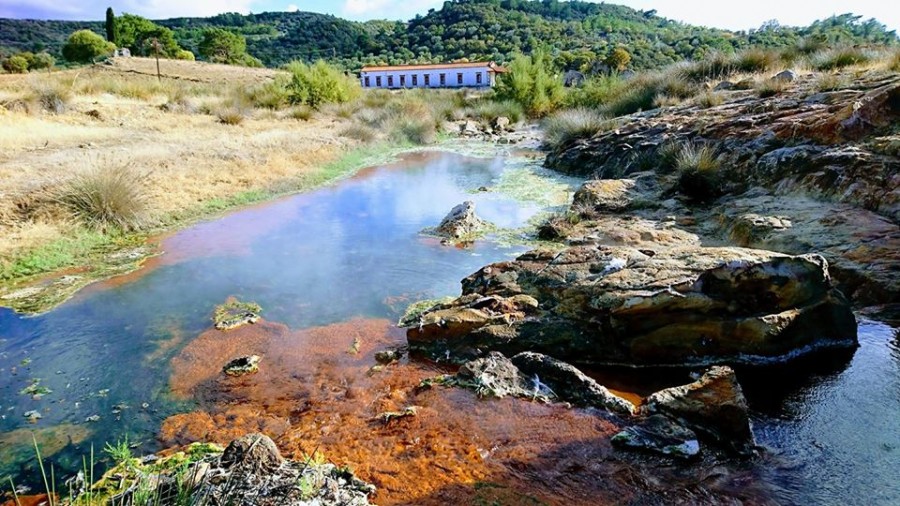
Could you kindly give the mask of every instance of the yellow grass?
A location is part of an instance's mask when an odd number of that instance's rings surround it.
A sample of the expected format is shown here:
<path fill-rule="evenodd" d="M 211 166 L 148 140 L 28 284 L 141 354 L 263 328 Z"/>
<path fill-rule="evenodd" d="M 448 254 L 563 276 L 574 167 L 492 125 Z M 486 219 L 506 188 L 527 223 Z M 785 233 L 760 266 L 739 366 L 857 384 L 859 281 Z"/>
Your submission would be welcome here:
<path fill-rule="evenodd" d="M 159 107 L 171 98 L 196 97 L 196 102 L 223 103 L 234 88 L 271 79 L 278 71 L 240 68 L 181 61 L 165 61 L 162 66 L 169 77 L 158 83 L 155 76 L 143 75 L 156 67 L 152 59 L 117 59 L 115 65 L 30 76 L 0 75 L 0 265 L 30 250 L 67 236 L 75 219 L 53 197 L 75 173 L 100 163 L 126 162 L 146 176 L 147 206 L 156 223 L 174 220 L 176 216 L 189 215 L 214 200 L 226 199 L 251 190 L 266 190 L 291 186 L 291 182 L 308 175 L 343 153 L 354 142 L 338 134 L 350 123 L 344 119 L 314 115 L 307 121 L 299 121 L 290 116 L 250 112 L 239 126 L 222 125 L 214 114 L 167 112 Z M 25 97 L 38 80 L 51 79 L 68 84 L 75 91 L 64 114 L 55 115 L 39 111 L 7 111 L 1 104 Z"/>

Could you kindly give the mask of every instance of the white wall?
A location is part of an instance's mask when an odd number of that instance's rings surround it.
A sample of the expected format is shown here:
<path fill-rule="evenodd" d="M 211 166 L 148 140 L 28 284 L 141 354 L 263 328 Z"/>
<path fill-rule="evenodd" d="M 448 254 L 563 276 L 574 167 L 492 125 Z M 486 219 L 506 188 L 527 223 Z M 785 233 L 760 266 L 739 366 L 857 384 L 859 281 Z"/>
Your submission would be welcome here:
<path fill-rule="evenodd" d="M 479 68 L 442 68 L 414 70 L 366 71 L 361 73 L 361 83 L 363 87 L 374 88 L 389 88 L 393 89 L 408 88 L 422 88 L 426 87 L 433 88 L 486 87 L 494 85 L 493 73 L 486 67 Z M 440 85 L 440 74 L 446 74 L 446 84 Z M 418 83 L 413 85 L 412 75 L 417 75 Z M 393 77 L 393 86 L 388 86 L 388 77 Z M 482 78 L 481 84 L 477 83 L 477 74 L 481 74 Z M 405 83 L 401 87 L 400 76 L 405 76 Z M 425 85 L 425 78 L 427 74 L 430 80 L 428 86 Z M 462 74 L 462 84 L 458 80 L 458 74 Z M 377 83 L 377 77 L 381 77 L 381 87 Z M 367 76 L 370 84 L 366 86 Z"/>

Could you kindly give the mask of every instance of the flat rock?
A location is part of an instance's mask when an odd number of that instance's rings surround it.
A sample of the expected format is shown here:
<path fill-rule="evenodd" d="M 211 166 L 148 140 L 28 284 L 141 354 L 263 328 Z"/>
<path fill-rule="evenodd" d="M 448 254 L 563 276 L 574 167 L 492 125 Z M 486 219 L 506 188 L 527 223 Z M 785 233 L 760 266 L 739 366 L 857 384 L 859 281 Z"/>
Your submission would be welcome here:
<path fill-rule="evenodd" d="M 615 446 L 626 449 L 648 451 L 676 458 L 689 459 L 700 453 L 700 444 L 695 433 L 691 430 L 682 426 L 665 416 L 657 414 L 648 417 L 638 424 L 629 427 L 612 437 L 611 441 Z"/>

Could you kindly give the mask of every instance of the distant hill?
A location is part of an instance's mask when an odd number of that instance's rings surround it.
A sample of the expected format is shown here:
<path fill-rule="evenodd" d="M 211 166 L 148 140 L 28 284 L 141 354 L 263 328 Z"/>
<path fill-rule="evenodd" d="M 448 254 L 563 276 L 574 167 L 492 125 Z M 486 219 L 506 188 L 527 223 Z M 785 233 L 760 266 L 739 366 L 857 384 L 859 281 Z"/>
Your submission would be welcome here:
<path fill-rule="evenodd" d="M 576 1 L 541 0 L 455 0 L 406 22 L 377 21 L 354 22 L 328 15 L 305 12 L 275 12 L 245 15 L 230 13 L 207 18 L 178 18 L 156 21 L 174 30 L 179 44 L 194 52 L 205 27 L 220 27 L 243 34 L 248 39 L 248 52 L 270 66 L 278 66 L 294 59 L 309 61 L 321 58 L 334 61 L 354 70 L 363 64 L 444 61 L 466 58 L 506 61 L 516 52 L 528 52 L 539 46 L 548 46 L 557 51 L 590 52 L 601 56 L 617 46 L 622 45 L 632 54 L 632 66 L 638 69 L 656 67 L 687 58 L 696 58 L 712 50 L 730 51 L 754 45 L 769 47 L 794 44 L 803 38 L 813 36 L 832 43 L 869 44 L 897 44 L 897 35 L 878 22 L 847 14 L 819 21 L 807 27 L 785 27 L 771 23 L 750 32 L 737 32 L 689 25 L 658 16 L 655 11 L 641 11 L 613 4 Z M 57 54 L 67 35 L 80 28 L 88 28 L 103 34 L 103 22 L 40 21 L 0 19 L 0 51 L 48 49 Z"/>

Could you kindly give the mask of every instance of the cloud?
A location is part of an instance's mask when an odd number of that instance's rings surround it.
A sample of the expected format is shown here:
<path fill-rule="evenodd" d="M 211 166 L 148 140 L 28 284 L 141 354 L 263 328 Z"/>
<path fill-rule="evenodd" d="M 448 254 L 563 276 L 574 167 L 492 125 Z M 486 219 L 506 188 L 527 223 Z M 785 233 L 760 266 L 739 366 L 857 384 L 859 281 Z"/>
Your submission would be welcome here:
<path fill-rule="evenodd" d="M 108 5 L 112 5 L 117 15 L 125 12 L 139 15 L 153 19 L 161 19 L 175 17 L 209 16 L 225 12 L 249 13 L 254 6 L 260 4 L 263 0 L 194 0 L 190 1 L 180 0 L 87 0 L 79 2 L 73 2 L 53 0 L 0 0 L 0 17 L 24 18 L 28 17 L 58 19 L 101 20 Z"/>
<path fill-rule="evenodd" d="M 285 10 L 288 12 L 295 12 L 299 11 L 299 7 L 295 4 L 289 4 L 286 8 Z"/>

